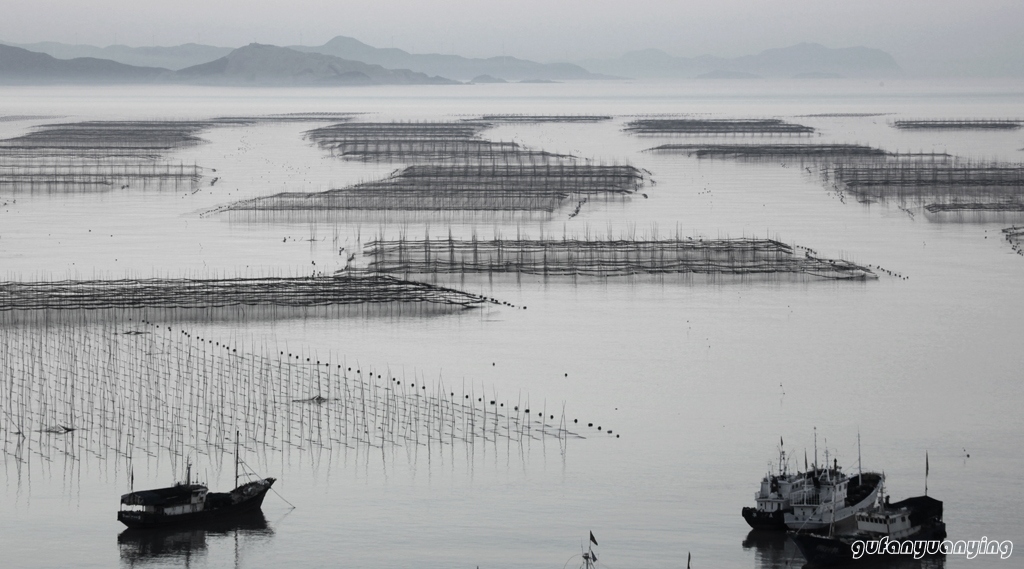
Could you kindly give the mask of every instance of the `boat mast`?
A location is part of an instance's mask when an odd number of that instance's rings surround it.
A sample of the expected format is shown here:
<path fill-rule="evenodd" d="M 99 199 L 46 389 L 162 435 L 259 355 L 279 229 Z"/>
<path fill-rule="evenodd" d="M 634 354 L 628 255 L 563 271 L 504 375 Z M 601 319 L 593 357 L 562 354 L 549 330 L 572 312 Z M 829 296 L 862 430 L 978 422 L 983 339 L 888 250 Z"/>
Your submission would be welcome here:
<path fill-rule="evenodd" d="M 859 430 L 858 431 L 858 472 L 859 478 L 861 482 L 863 481 L 862 474 L 861 450 L 861 440 Z"/>
<path fill-rule="evenodd" d="M 816 427 L 814 427 L 814 452 L 815 460 L 814 464 L 815 474 L 817 474 L 818 462 L 817 442 L 817 438 Z"/>
<path fill-rule="evenodd" d="M 832 488 L 832 501 L 831 516 L 831 520 L 829 528 L 829 537 L 832 537 L 834 533 L 835 523 L 836 494 L 836 488 L 834 485 Z"/>
<path fill-rule="evenodd" d="M 240 431 L 236 430 L 235 449 L 235 487 L 238 488 L 238 482 L 239 476 L 238 472 L 239 466 L 239 432 Z"/>
<path fill-rule="evenodd" d="M 827 446 L 827 437 L 825 441 L 826 446 L 825 450 L 826 466 L 826 471 L 827 477 L 830 483 L 832 480 L 832 471 L 830 471 L 828 467 L 829 453 Z"/>
<path fill-rule="evenodd" d="M 593 552 L 592 546 L 598 544 L 591 530 L 589 538 L 588 549 L 582 556 L 585 563 L 584 565 L 585 569 L 594 569 L 597 560 L 597 556 Z"/>
<path fill-rule="evenodd" d="M 779 475 L 785 477 L 787 469 L 785 468 L 786 464 L 786 460 L 784 448 L 784 442 L 782 437 L 780 435 L 780 442 Z"/>

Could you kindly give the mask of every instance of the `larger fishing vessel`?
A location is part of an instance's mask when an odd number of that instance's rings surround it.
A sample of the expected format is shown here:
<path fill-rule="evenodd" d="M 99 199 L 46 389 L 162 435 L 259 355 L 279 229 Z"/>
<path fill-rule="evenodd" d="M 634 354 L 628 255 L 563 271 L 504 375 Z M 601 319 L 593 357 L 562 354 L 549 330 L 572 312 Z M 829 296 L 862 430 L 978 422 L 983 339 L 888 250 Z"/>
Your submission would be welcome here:
<path fill-rule="evenodd" d="M 790 501 L 790 497 L 795 490 L 801 490 L 806 485 L 811 483 L 806 472 L 793 472 L 789 470 L 787 456 L 780 439 L 779 460 L 776 473 L 770 470 L 762 480 L 760 488 L 755 494 L 755 507 L 743 507 L 741 513 L 744 519 L 755 530 L 786 530 L 784 515 L 793 511 Z"/>
<path fill-rule="evenodd" d="M 871 506 L 877 499 L 879 489 L 884 479 L 884 474 L 869 472 L 862 472 L 850 477 L 834 462 L 832 467 L 822 470 L 815 469 L 807 474 L 811 484 L 806 484 L 790 493 L 791 511 L 784 514 L 785 525 L 787 529 L 802 532 L 822 532 L 837 524 L 841 527 L 850 523 L 855 515 Z"/>
<path fill-rule="evenodd" d="M 871 506 L 877 499 L 879 487 L 884 479 L 882 474 L 870 472 L 860 472 L 853 476 L 845 474 L 834 459 L 831 467 L 820 468 L 817 463 L 817 438 L 815 433 L 815 463 L 809 467 L 805 456 L 805 472 L 790 472 L 780 439 L 778 472 L 770 472 L 762 479 L 759 491 L 755 492 L 755 507 L 743 507 L 742 516 L 752 528 L 764 530 L 789 530 L 805 532 L 822 532 L 836 524 L 849 526 L 855 514 Z M 826 466 L 830 457 L 826 450 Z"/>

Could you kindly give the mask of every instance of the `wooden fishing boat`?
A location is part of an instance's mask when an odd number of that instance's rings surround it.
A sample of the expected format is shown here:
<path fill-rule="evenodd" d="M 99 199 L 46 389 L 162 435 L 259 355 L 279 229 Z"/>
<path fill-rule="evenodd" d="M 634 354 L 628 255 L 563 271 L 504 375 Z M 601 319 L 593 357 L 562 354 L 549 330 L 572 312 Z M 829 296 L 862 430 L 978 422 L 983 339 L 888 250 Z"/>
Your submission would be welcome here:
<path fill-rule="evenodd" d="M 191 482 L 191 464 L 186 469 L 186 480 L 170 487 L 130 492 L 121 496 L 121 507 L 116 518 L 130 528 L 151 528 L 199 524 L 215 520 L 228 520 L 260 509 L 265 496 L 275 482 L 274 478 L 262 478 L 238 485 L 238 453 L 236 440 L 235 488 L 229 492 L 211 493 L 205 485 Z"/>

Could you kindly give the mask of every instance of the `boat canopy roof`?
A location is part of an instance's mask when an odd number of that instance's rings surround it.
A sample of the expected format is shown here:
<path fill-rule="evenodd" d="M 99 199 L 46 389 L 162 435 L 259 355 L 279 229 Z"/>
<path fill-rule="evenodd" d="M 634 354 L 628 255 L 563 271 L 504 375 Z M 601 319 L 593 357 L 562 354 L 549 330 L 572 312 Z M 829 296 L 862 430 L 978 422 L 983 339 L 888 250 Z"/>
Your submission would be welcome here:
<path fill-rule="evenodd" d="M 199 490 L 206 490 L 205 486 L 198 484 L 185 485 L 184 483 L 171 487 L 134 492 L 122 495 L 121 499 L 121 503 L 127 505 L 160 506 L 167 506 L 190 502 L 193 492 Z"/>
<path fill-rule="evenodd" d="M 936 517 L 941 518 L 943 514 L 943 502 L 929 496 L 926 495 L 913 497 L 886 505 L 886 509 L 895 510 L 906 508 L 920 516 L 927 517 Z"/>

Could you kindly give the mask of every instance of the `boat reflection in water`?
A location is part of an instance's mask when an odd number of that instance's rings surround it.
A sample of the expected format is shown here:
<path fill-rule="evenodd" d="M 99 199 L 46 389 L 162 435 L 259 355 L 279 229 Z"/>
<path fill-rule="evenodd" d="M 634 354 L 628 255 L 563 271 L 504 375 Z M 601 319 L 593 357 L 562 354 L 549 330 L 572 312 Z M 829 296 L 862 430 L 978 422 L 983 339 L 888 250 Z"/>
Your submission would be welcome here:
<path fill-rule="evenodd" d="M 226 521 L 215 521 L 170 529 L 128 529 L 119 534 L 117 538 L 122 566 L 130 567 L 151 565 L 170 566 L 189 566 L 192 561 L 204 558 L 210 545 L 216 547 L 218 543 L 234 547 L 237 556 L 240 539 L 247 542 L 269 540 L 273 535 L 273 530 L 260 510 L 256 510 Z"/>
<path fill-rule="evenodd" d="M 790 540 L 785 532 L 755 529 L 750 531 L 742 542 L 743 550 L 755 549 L 755 568 L 762 569 L 800 568 L 805 564 L 805 560 L 796 545 Z"/>
<path fill-rule="evenodd" d="M 819 566 L 809 565 L 794 542 L 784 532 L 760 530 L 751 530 L 742 542 L 743 550 L 754 549 L 755 569 L 811 569 Z M 841 566 L 857 569 L 865 568 L 898 569 L 945 569 L 946 556 L 933 556 L 917 560 L 899 556 L 882 556 Z"/>

